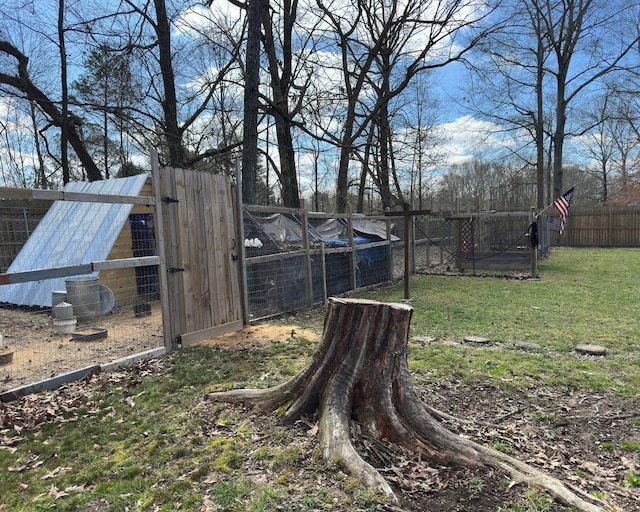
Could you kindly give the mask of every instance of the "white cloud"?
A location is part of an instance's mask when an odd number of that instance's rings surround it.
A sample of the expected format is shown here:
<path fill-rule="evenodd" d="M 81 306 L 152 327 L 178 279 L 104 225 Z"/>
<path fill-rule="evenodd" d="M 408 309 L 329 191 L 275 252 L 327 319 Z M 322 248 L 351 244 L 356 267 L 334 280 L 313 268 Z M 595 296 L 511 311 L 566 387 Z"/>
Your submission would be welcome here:
<path fill-rule="evenodd" d="M 498 135 L 502 129 L 496 124 L 475 118 L 469 115 L 465 115 L 454 120 L 439 125 L 437 129 L 443 140 L 441 151 L 445 159 L 445 165 L 452 165 L 466 161 L 479 153 L 484 153 L 494 150 L 498 150 L 514 143 L 509 137 L 505 138 Z"/>
<path fill-rule="evenodd" d="M 244 17 L 244 10 L 227 1 L 218 0 L 214 0 L 208 8 L 203 5 L 196 5 L 190 6 L 181 12 L 177 19 L 173 23 L 174 28 L 179 34 L 192 36 L 197 38 L 199 34 L 205 33 L 217 27 L 226 27 L 241 26 L 240 22 Z"/>

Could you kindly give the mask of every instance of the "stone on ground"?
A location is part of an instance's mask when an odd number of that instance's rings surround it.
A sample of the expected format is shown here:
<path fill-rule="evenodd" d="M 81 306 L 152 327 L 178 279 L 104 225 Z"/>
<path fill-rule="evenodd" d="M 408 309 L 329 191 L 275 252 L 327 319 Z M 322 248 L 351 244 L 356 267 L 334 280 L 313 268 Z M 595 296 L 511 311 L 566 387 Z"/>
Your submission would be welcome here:
<path fill-rule="evenodd" d="M 541 346 L 535 343 L 524 341 L 515 341 L 514 344 L 515 347 L 520 348 L 526 350 L 536 351 L 541 349 Z"/>
<path fill-rule="evenodd" d="M 607 354 L 607 348 L 603 346 L 587 344 L 576 345 L 575 350 L 578 352 L 583 354 L 599 356 L 603 356 Z"/>
<path fill-rule="evenodd" d="M 480 344 L 486 344 L 490 343 L 490 339 L 485 337 L 472 335 L 466 335 L 468 336 L 464 336 L 463 340 L 466 342 Z"/>

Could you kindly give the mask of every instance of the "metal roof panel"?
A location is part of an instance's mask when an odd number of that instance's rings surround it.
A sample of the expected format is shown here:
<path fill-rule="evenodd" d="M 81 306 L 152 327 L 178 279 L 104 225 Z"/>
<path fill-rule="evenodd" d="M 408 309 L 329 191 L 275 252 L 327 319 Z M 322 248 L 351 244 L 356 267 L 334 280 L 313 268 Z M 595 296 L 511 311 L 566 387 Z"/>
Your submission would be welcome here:
<path fill-rule="evenodd" d="M 106 260 L 133 208 L 132 204 L 120 204 L 68 201 L 55 201 L 31 235 L 9 268 L 8 273 L 88 263 Z M 0 302 L 28 306 L 51 307 L 52 291 L 65 289 L 64 278 L 45 280 L 0 286 Z M 90 182 L 75 182 L 67 184 L 63 189 L 67 191 L 102 194 L 138 196 L 142 189 L 149 175 L 143 174 L 137 176 Z"/>

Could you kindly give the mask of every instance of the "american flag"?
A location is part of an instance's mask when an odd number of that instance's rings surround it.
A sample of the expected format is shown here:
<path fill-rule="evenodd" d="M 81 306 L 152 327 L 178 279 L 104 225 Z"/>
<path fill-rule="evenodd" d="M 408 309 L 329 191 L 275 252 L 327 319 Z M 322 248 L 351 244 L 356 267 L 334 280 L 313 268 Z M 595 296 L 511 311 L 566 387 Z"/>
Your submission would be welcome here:
<path fill-rule="evenodd" d="M 560 214 L 561 218 L 559 219 L 560 225 L 557 230 L 562 234 L 565 227 L 569 209 L 570 208 L 574 193 L 574 187 L 572 187 L 560 197 L 553 203 L 554 206 Z M 556 229 L 552 222 L 551 228 Z"/>
<path fill-rule="evenodd" d="M 550 225 L 550 229 L 555 231 L 562 232 L 561 229 L 563 228 L 562 223 L 560 219 L 556 217 L 553 217 L 549 219 Z"/>

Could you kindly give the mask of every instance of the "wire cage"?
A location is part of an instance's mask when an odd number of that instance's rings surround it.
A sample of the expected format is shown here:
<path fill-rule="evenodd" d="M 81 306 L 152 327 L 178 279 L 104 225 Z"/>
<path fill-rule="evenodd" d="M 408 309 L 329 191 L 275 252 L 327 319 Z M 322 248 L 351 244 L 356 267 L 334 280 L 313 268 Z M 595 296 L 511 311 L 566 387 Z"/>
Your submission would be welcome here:
<path fill-rule="evenodd" d="M 528 270 L 531 265 L 531 231 L 533 219 L 531 212 L 482 212 L 478 213 L 443 215 L 427 217 L 416 222 L 416 239 L 431 248 L 435 248 L 439 254 L 440 265 L 444 265 L 448 270 L 518 271 Z M 549 223 L 546 215 L 537 219 L 537 258 L 543 258 L 549 247 Z"/>

